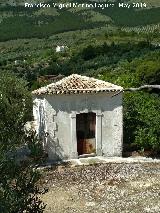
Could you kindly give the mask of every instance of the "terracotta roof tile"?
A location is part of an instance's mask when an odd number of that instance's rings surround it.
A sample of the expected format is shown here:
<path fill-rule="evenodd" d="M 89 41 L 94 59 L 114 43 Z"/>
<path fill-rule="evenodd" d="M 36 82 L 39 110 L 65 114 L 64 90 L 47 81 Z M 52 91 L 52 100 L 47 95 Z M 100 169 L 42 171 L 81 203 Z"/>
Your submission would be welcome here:
<path fill-rule="evenodd" d="M 74 94 L 81 93 L 91 93 L 106 92 L 110 92 L 121 91 L 123 88 L 119 86 L 104 81 L 89 77 L 83 76 L 77 74 L 73 74 L 69 76 L 64 78 L 61 80 L 55 83 L 50 84 L 46 86 L 33 91 L 32 94 L 36 95 L 51 94 L 71 94 L 76 93 Z"/>

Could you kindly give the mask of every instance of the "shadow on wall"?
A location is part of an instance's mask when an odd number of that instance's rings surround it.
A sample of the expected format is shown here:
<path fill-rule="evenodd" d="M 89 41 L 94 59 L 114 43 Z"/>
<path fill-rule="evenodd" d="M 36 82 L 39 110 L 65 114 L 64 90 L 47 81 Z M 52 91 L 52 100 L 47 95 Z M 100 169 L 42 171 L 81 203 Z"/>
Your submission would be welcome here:
<path fill-rule="evenodd" d="M 65 153 L 61 146 L 60 146 L 58 138 L 51 136 L 53 135 L 48 135 L 47 138 L 46 150 L 47 150 L 49 161 L 61 161 L 65 159 L 69 159 L 67 158 L 69 157 L 64 154 Z"/>
<path fill-rule="evenodd" d="M 49 104 L 56 112 L 57 113 L 60 111 L 69 113 L 70 115 L 72 111 L 77 111 L 77 109 L 82 110 L 86 109 L 87 108 L 88 110 L 92 109 L 92 111 L 95 110 L 108 111 L 112 111 L 116 108 L 120 106 L 121 106 L 121 95 L 117 96 L 110 96 L 102 94 L 77 94 L 72 95 L 48 96 L 45 98 Z"/>
<path fill-rule="evenodd" d="M 43 142 L 43 147 L 47 152 L 48 156 L 48 160 L 51 161 L 63 161 L 61 160 L 66 158 L 68 157 L 64 155 L 64 151 L 61 146 L 60 147 L 59 141 L 57 137 L 55 137 L 55 133 L 53 131 L 53 135 L 50 131 L 49 135 L 46 131 L 46 124 L 45 115 L 44 100 L 41 100 L 40 102 L 38 112 L 39 110 L 39 126 L 38 128 L 39 138 L 41 138 Z"/>
<path fill-rule="evenodd" d="M 39 107 L 38 112 L 39 110 L 39 117 L 40 115 L 39 120 L 39 128 L 38 133 L 39 131 L 39 137 L 43 139 L 44 140 L 45 140 L 44 135 L 45 137 L 45 114 L 44 105 L 44 101 L 45 100 L 41 101 Z"/>

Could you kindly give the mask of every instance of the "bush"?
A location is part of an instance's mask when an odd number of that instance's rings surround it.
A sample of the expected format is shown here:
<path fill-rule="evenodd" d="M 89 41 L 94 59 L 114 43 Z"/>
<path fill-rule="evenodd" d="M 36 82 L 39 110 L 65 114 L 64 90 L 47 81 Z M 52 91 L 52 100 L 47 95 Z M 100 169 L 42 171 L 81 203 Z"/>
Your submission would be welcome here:
<path fill-rule="evenodd" d="M 95 56 L 96 58 L 96 53 L 97 55 L 96 51 L 95 47 L 94 47 L 90 45 L 85 48 L 83 50 L 81 54 L 82 54 L 82 58 L 85 60 L 89 60 L 94 58 Z"/>
<path fill-rule="evenodd" d="M 0 182 L 1 186 L 0 191 L 0 212 L 7 213 L 20 213 L 24 212 L 29 213 L 35 212 L 36 213 L 41 213 L 44 211 L 45 207 L 44 203 L 39 199 L 39 195 L 43 193 L 44 193 L 44 191 L 39 189 L 37 185 L 37 181 L 40 179 L 40 175 L 37 171 L 33 171 L 29 163 L 19 164 L 16 163 L 15 159 L 9 159 L 1 158 L 0 165 Z"/>
<path fill-rule="evenodd" d="M 159 130 L 160 124 L 160 100 L 158 96 L 156 95 L 143 92 L 138 92 L 134 93 L 126 93 L 124 96 L 124 141 L 125 143 L 136 144 L 137 148 L 140 149 L 147 149 L 145 150 L 151 149 L 155 151 L 160 151 L 160 134 Z"/>
<path fill-rule="evenodd" d="M 28 147 L 30 151 L 30 157 L 31 157 L 35 160 L 43 160 L 43 159 L 45 155 L 43 147 L 43 140 L 39 138 L 37 134 L 35 134 L 37 133 L 32 131 L 30 132 L 29 132 L 26 140 Z"/>
<path fill-rule="evenodd" d="M 142 63 L 142 64 L 138 66 L 137 71 L 137 76 L 140 82 L 141 82 L 145 84 L 160 84 L 160 64 L 158 60 L 156 61 L 158 62 L 152 61 L 146 61 Z"/>

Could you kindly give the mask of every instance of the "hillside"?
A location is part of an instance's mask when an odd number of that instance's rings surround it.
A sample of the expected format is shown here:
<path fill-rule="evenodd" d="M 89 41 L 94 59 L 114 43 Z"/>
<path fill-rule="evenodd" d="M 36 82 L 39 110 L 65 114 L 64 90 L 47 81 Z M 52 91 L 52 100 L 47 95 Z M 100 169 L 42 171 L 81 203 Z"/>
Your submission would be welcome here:
<path fill-rule="evenodd" d="M 26 2 L 31 3 L 42 2 L 38 0 L 39 1 L 33 0 L 27 0 L 29 1 L 21 0 L 1 0 L 1 3 L 0 4 L 3 5 L 12 5 L 10 6 L 15 5 L 21 5 L 25 3 Z M 158 7 L 160 6 L 160 2 L 157 0 L 146 0 L 145 3 L 146 3 L 152 7 Z M 125 0 L 122 2 L 136 2 L 134 3 L 139 2 L 145 2 L 141 0 Z M 43 3 L 50 1 L 48 0 L 43 0 Z M 111 0 L 113 1 L 109 1 L 111 2 L 115 2 L 118 0 Z M 98 2 L 106 2 L 105 0 L 101 0 L 101 1 Z M 64 1 L 58 1 L 61 2 L 66 2 Z M 90 1 L 94 1 L 96 0 L 92 0 Z M 97 2 L 99 1 L 98 0 L 96 1 Z"/>
<path fill-rule="evenodd" d="M 118 6 L 118 2 L 114 2 L 114 7 L 110 7 L 102 9 L 98 7 L 93 8 L 79 7 L 72 7 L 64 8 L 60 9 L 52 6 L 53 2 L 49 1 L 42 1 L 51 5 L 51 8 L 30 7 L 25 9 L 23 1 L 9 1 L 2 1 L 0 5 L 0 11 L 1 15 L 0 22 L 0 41 L 3 41 L 20 38 L 45 38 L 51 36 L 51 35 L 68 31 L 82 30 L 85 29 L 93 29 L 99 27 L 104 27 L 115 28 L 119 27 L 125 30 L 129 28 L 133 30 L 141 30 L 141 26 L 146 27 L 148 32 L 152 32 L 155 30 L 160 30 L 159 23 L 160 25 L 160 5 L 159 0 L 147 1 L 147 8 L 132 8 L 134 7 L 126 8 L 121 8 Z M 79 3 L 89 3 L 95 3 L 95 1 L 79 1 Z M 59 3 L 60 1 L 55 1 L 55 3 Z M 126 1 L 131 3 L 134 1 Z M 143 29 L 146 31 L 146 28 Z M 71 1 L 72 3 L 75 1 Z"/>

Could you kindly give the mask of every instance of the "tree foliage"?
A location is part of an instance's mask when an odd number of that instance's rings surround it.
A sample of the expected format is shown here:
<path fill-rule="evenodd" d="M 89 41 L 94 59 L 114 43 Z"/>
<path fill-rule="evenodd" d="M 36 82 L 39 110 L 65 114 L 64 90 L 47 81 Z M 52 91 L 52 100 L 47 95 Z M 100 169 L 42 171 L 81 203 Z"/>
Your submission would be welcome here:
<path fill-rule="evenodd" d="M 45 206 L 39 198 L 38 195 L 41 191 L 39 189 L 36 184 L 39 179 L 39 174 L 31 168 L 32 163 L 28 162 L 20 163 L 16 157 L 16 150 L 20 147 L 26 143 L 26 137 L 24 131 L 24 124 L 30 119 L 32 103 L 31 105 L 31 98 L 30 94 L 25 86 L 26 82 L 18 78 L 13 74 L 6 72 L 2 72 L 0 78 L 0 143 L 0 212 L 7 213 L 20 213 L 24 212 L 28 213 L 35 212 L 43 212 Z"/>
<path fill-rule="evenodd" d="M 124 96 L 124 135 L 125 143 L 129 143 L 136 144 L 139 149 L 145 149 L 149 150 L 151 149 L 158 152 L 160 151 L 160 134 L 159 130 L 160 122 L 160 100 L 157 95 L 150 94 L 145 92 L 129 92 L 131 93 L 126 93 Z"/>
<path fill-rule="evenodd" d="M 24 125 L 31 117 L 31 111 L 32 107 L 31 96 L 27 89 L 25 88 L 26 82 L 21 79 L 17 79 L 15 75 L 8 72 L 2 72 L 0 78 L 0 118 L 1 116 L 0 123 L 0 140 L 2 145 L 1 149 L 2 148 L 5 150 L 13 149 L 13 145 L 15 148 L 17 144 L 18 145 L 22 143 L 23 136 L 24 134 Z"/>

